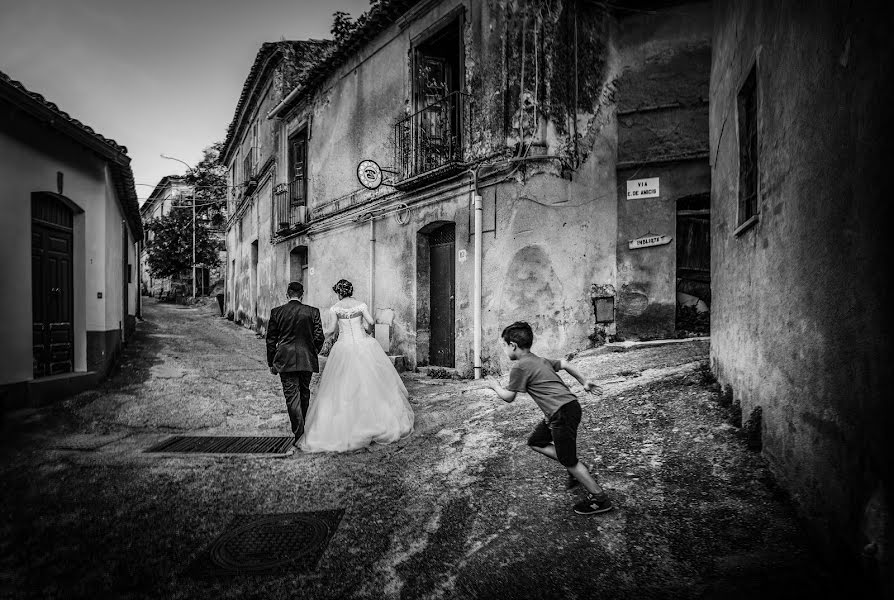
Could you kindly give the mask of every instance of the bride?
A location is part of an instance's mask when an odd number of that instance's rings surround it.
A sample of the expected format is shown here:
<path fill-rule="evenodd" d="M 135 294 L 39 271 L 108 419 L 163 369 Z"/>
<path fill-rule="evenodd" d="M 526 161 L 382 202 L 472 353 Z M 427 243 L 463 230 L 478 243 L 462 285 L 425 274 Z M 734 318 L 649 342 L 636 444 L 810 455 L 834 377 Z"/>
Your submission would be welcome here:
<path fill-rule="evenodd" d="M 333 345 L 321 376 L 315 400 L 311 403 L 306 417 L 305 432 L 299 442 L 299 447 L 305 452 L 353 450 L 367 446 L 372 442 L 385 443 L 393 442 L 410 434 L 413 428 L 414 415 L 408 400 L 408 393 L 399 375 L 377 341 L 366 333 L 363 323 L 373 324 L 367 305 L 352 298 L 353 285 L 343 278 L 333 288 L 340 300 L 329 309 L 335 318 L 333 325 L 327 328 L 327 336 L 338 329 L 338 339 Z"/>

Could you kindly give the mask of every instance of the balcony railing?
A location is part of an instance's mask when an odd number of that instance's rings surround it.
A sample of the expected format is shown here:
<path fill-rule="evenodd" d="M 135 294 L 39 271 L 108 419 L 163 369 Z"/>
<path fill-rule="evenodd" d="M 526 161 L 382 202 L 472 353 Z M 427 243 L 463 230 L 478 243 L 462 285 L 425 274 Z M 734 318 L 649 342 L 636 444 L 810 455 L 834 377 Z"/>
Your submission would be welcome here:
<path fill-rule="evenodd" d="M 471 108 L 470 95 L 459 92 L 451 92 L 438 101 L 427 106 L 397 122 L 394 127 L 395 147 L 395 164 L 398 172 L 396 187 L 407 187 L 414 181 L 425 179 L 422 175 L 452 172 L 466 162 L 467 147 L 471 130 Z"/>
<path fill-rule="evenodd" d="M 274 207 L 274 219 L 275 233 L 283 235 L 299 228 L 307 222 L 307 208 L 305 178 L 297 177 L 287 183 L 278 185 L 275 190 Z"/>

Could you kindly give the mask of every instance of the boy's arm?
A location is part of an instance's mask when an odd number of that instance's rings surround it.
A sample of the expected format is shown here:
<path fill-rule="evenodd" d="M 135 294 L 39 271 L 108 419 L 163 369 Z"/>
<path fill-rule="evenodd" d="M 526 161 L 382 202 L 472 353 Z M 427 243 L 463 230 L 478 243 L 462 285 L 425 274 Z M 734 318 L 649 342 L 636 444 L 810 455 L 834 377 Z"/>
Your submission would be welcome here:
<path fill-rule="evenodd" d="M 508 390 L 504 388 L 500 385 L 496 379 L 492 378 L 488 378 L 487 384 L 500 398 L 506 402 L 511 402 L 515 399 L 517 392 Z"/>
<path fill-rule="evenodd" d="M 564 370 L 574 377 L 583 387 L 585 391 L 589 393 L 602 394 L 603 390 L 595 383 L 585 378 L 575 366 L 565 360 L 560 360 L 560 369 Z"/>

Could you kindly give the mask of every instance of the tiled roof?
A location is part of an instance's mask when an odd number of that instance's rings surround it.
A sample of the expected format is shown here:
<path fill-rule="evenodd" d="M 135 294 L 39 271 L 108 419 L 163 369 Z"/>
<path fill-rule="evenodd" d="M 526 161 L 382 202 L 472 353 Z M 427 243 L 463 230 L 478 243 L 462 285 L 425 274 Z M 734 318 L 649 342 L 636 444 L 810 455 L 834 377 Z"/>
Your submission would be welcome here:
<path fill-rule="evenodd" d="M 378 0 L 367 13 L 358 18 L 358 25 L 354 31 L 337 45 L 331 53 L 323 60 L 315 64 L 301 84 L 303 91 L 290 100 L 289 105 L 293 105 L 317 87 L 328 76 L 367 43 L 394 23 L 420 0 Z"/>
<path fill-rule="evenodd" d="M 318 61 L 327 56 L 334 46 L 332 40 L 311 40 L 295 41 L 286 40 L 278 42 L 264 42 L 259 50 L 243 86 L 232 121 L 229 125 L 220 158 L 225 161 L 233 150 L 232 145 L 240 139 L 239 134 L 245 125 L 245 114 L 250 111 L 262 90 L 266 78 L 282 59 L 285 52 L 289 51 L 293 52 L 297 63 L 299 80 Z"/>
<path fill-rule="evenodd" d="M 87 125 L 72 117 L 67 113 L 58 108 L 56 104 L 47 100 L 40 94 L 32 92 L 25 88 L 21 82 L 11 79 L 8 75 L 0 71 L 0 81 L 28 96 L 71 124 L 81 129 L 85 132 L 93 136 L 98 140 L 106 144 L 115 151 L 125 154 L 127 153 L 127 148 L 119 144 L 114 140 L 101 135 Z"/>
<path fill-rule="evenodd" d="M 98 133 L 90 127 L 61 110 L 56 104 L 45 99 L 42 95 L 30 91 L 22 84 L 0 71 L 0 99 L 5 99 L 67 136 L 102 155 L 108 162 L 117 194 L 122 204 L 126 219 L 137 242 L 143 239 L 143 232 L 133 175 L 126 147 Z"/>

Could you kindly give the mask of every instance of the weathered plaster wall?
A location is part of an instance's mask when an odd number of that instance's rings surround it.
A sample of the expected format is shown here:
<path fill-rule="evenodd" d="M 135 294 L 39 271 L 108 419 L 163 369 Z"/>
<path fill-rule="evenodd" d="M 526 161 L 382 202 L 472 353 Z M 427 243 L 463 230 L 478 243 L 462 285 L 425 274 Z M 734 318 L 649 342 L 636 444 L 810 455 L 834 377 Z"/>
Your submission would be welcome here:
<path fill-rule="evenodd" d="M 4 218 L 0 220 L 0 252 L 6 259 L 0 263 L 2 290 L 0 294 L 0 314 L 4 315 L 6 326 L 3 359 L 0 363 L 0 384 L 32 379 L 31 193 L 37 191 L 57 191 L 57 171 L 64 174 L 63 194 L 85 211 L 74 219 L 74 371 L 86 371 L 88 367 L 88 334 L 114 329 L 117 334 L 119 320 L 123 320 L 121 251 L 122 237 L 122 212 L 107 184 L 104 162 L 66 138 L 33 126 L 30 121 L 4 110 L 0 115 L 0 153 L 5 158 L 0 166 L 4 183 L 3 207 Z M 109 249 L 118 248 L 114 272 L 106 272 L 110 264 Z M 110 295 L 117 295 L 117 302 L 107 306 Z"/>
<path fill-rule="evenodd" d="M 706 161 L 697 160 L 622 169 L 618 171 L 618 209 L 617 280 L 618 286 L 617 329 L 621 335 L 635 335 L 641 337 L 671 337 L 674 331 L 676 304 L 676 222 L 677 200 L 682 197 L 710 190 L 710 168 Z M 626 197 L 626 180 L 658 176 L 660 183 L 660 198 L 628 199 Z M 673 239 L 669 244 L 630 250 L 629 242 L 647 234 L 665 235 Z"/>
<path fill-rule="evenodd" d="M 694 2 L 686 5 L 645 12 L 619 11 L 614 33 L 619 65 L 617 101 L 618 121 L 618 267 L 617 332 L 625 337 L 670 337 L 675 329 L 676 301 L 676 200 L 683 195 L 709 192 L 710 172 L 707 159 L 708 129 L 708 99 L 711 53 L 711 8 L 708 2 Z M 626 200 L 626 180 L 659 177 L 660 198 Z M 674 238 L 668 245 L 630 250 L 627 243 L 648 233 Z"/>
<path fill-rule="evenodd" d="M 711 91 L 712 205 L 712 364 L 722 384 L 729 386 L 745 417 L 760 406 L 763 413 L 763 451 L 785 488 L 793 494 L 816 534 L 842 565 L 877 565 L 889 595 L 892 591 L 890 498 L 892 493 L 891 462 L 891 270 L 882 251 L 891 211 L 886 177 L 891 150 L 892 47 L 887 26 L 863 5 L 827 1 L 802 10 L 789 3 L 751 1 L 716 3 Z M 757 58 L 759 188 L 758 223 L 736 236 L 738 173 L 736 93 Z"/>

